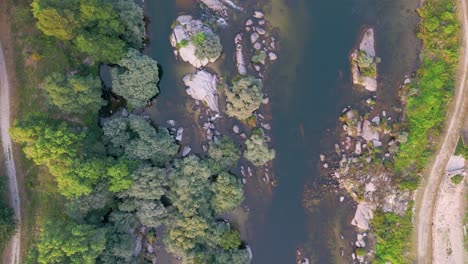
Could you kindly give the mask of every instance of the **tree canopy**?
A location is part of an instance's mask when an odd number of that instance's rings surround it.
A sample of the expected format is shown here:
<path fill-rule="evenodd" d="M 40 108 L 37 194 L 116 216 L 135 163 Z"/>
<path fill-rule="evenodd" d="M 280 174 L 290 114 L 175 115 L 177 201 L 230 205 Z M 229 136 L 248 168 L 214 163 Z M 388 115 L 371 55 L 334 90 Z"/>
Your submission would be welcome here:
<path fill-rule="evenodd" d="M 71 76 L 64 75 L 57 73 L 53 73 L 45 79 L 43 86 L 53 104 L 66 113 L 82 114 L 88 112 L 97 112 L 105 103 L 101 97 L 101 80 L 96 76 L 81 76 L 77 75 Z"/>
<path fill-rule="evenodd" d="M 253 112 L 259 108 L 262 102 L 263 98 L 262 90 L 263 86 L 262 80 L 256 79 L 252 76 L 244 76 L 237 79 L 233 81 L 232 87 L 226 91 L 227 107 L 226 113 L 230 116 L 238 118 L 240 120 L 244 120 L 251 116 Z"/>
<path fill-rule="evenodd" d="M 125 98 L 130 108 L 135 108 L 142 107 L 146 104 L 148 100 L 157 95 L 159 91 L 157 84 L 159 81 L 157 62 L 145 55 L 143 55 L 136 50 L 130 49 L 125 58 L 117 62 L 117 66 L 111 69 L 112 81 L 112 88 L 115 93 Z"/>
<path fill-rule="evenodd" d="M 244 153 L 244 157 L 251 162 L 256 166 L 261 166 L 274 159 L 275 157 L 275 152 L 273 149 L 269 149 L 262 129 L 260 132 L 252 135 L 246 142 L 247 148 Z"/>

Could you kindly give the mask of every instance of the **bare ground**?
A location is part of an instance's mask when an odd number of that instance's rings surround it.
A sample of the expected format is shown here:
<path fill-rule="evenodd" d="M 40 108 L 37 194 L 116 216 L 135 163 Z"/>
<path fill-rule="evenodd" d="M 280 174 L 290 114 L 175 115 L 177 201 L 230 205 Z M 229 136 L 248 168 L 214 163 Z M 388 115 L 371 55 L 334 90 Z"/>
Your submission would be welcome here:
<path fill-rule="evenodd" d="M 467 4 L 465 0 L 460 0 L 458 6 L 462 23 L 462 33 L 463 37 L 462 50 L 460 57 L 460 69 L 455 90 L 455 95 L 454 100 L 449 108 L 444 132 L 440 148 L 434 161 L 430 166 L 427 176 L 423 181 L 416 201 L 416 214 L 415 223 L 417 246 L 417 262 L 421 264 L 432 263 L 438 263 L 433 260 L 433 237 L 432 228 L 435 210 L 434 209 L 440 188 L 443 181 L 448 160 L 455 150 L 464 116 L 467 92 L 468 50 L 468 33 Z M 446 211 L 445 214 L 451 214 Z"/>

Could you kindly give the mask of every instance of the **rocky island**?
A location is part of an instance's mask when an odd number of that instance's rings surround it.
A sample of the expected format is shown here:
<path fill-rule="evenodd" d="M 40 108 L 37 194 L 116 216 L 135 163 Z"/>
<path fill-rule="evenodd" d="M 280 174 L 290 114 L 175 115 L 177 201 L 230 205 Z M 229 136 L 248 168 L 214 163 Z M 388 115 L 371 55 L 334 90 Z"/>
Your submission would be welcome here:
<path fill-rule="evenodd" d="M 377 92 L 377 64 L 380 60 L 376 55 L 375 49 L 374 30 L 373 28 L 368 28 L 370 29 L 365 30 L 361 41 L 358 48 L 353 51 L 350 56 L 351 60 L 351 67 L 353 84 L 357 85 L 362 86 L 367 90 L 373 92 Z"/>

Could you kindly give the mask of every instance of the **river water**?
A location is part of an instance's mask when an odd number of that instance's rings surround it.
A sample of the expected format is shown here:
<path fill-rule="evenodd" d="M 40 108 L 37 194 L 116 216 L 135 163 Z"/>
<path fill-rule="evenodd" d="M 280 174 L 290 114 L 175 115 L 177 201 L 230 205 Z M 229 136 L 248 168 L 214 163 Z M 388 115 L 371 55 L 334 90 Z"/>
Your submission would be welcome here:
<path fill-rule="evenodd" d="M 371 94 L 351 86 L 348 57 L 349 53 L 356 44 L 363 26 L 373 26 L 376 31 L 377 55 L 383 59 L 378 67 L 379 75 L 379 89 L 377 93 L 377 102 L 390 107 L 397 103 L 397 90 L 405 75 L 415 71 L 419 44 L 415 35 L 418 20 L 416 10 L 419 0 L 262 0 L 257 1 L 239 1 L 249 6 L 249 11 L 254 8 L 263 10 L 280 39 L 279 59 L 270 69 L 265 79 L 265 86 L 270 96 L 273 133 L 273 145 L 278 153 L 274 163 L 274 172 L 279 184 L 271 193 L 262 185 L 262 181 L 254 182 L 246 187 L 247 198 L 246 204 L 250 209 L 247 222 L 241 222 L 243 236 L 253 248 L 255 264 L 279 264 L 294 263 L 297 249 L 301 249 L 315 263 L 351 263 L 350 256 L 354 249 L 349 243 L 355 240 L 355 234 L 350 224 L 355 206 L 345 194 L 337 192 L 322 192 L 321 185 L 326 178 L 319 175 L 319 154 L 328 152 L 333 148 L 338 115 L 346 105 L 358 105 Z M 191 13 L 197 5 L 193 0 L 147 0 L 146 13 L 149 18 L 150 46 L 147 53 L 160 63 L 163 72 L 160 85 L 161 92 L 155 104 L 148 112 L 155 122 L 162 124 L 172 118 L 184 125 L 186 136 L 182 144 L 190 144 L 196 153 L 200 152 L 197 126 L 192 125 L 198 116 L 192 112 L 193 102 L 186 94 L 181 80 L 184 74 L 195 71 L 192 67 L 174 58 L 168 38 L 171 31 L 171 26 L 177 15 Z M 212 69 L 226 76 L 233 76 L 232 69 L 233 36 L 241 27 L 223 30 L 221 34 L 226 51 L 224 56 Z M 313 191 L 317 193 L 313 208 L 307 211 L 302 206 L 304 185 L 314 186 Z M 339 196 L 345 196 L 345 202 L 339 203 Z M 235 15 L 241 17 L 249 12 Z M 342 249 L 345 257 L 340 257 Z M 231 27 L 237 23 L 235 18 Z"/>

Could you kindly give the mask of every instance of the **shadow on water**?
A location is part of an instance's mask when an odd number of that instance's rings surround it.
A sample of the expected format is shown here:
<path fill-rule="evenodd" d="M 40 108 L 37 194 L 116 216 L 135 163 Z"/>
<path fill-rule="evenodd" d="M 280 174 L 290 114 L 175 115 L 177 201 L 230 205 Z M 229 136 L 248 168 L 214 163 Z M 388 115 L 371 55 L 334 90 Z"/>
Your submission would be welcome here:
<path fill-rule="evenodd" d="M 355 104 L 371 95 L 359 89 L 353 89 L 350 80 L 348 54 L 355 45 L 362 26 L 369 25 L 376 27 L 377 54 L 383 59 L 379 67 L 379 82 L 378 101 L 390 106 L 396 103 L 398 86 L 404 77 L 416 68 L 418 42 L 415 36 L 417 17 L 414 11 L 419 0 L 265 0 L 251 1 L 247 3 L 265 11 L 268 19 L 280 34 L 280 45 L 279 59 L 270 69 L 265 83 L 271 100 L 272 110 L 273 141 L 277 154 L 274 167 L 279 182 L 271 200 L 249 193 L 247 203 L 251 209 L 246 235 L 254 253 L 254 264 L 279 264 L 294 263 L 297 248 L 303 248 L 306 253 L 313 256 L 312 263 L 350 263 L 351 247 L 349 241 L 355 241 L 355 234 L 349 223 L 354 212 L 353 204 L 339 202 L 340 193 L 331 192 L 321 195 L 312 212 L 306 212 L 302 206 L 303 191 L 306 184 L 314 184 L 319 187 L 323 179 L 319 174 L 318 161 L 319 154 L 333 148 L 334 134 L 338 116 L 344 106 Z M 152 21 L 149 30 L 151 43 L 149 53 L 161 65 L 164 73 L 160 85 L 161 92 L 155 105 L 147 111 L 156 123 L 164 125 L 167 119 L 175 119 L 181 124 L 195 124 L 193 114 L 189 111 L 192 101 L 186 94 L 182 79 L 183 75 L 194 71 L 193 67 L 175 59 L 169 41 L 172 23 L 179 14 L 193 12 L 194 0 L 162 1 L 147 1 L 146 12 Z M 223 44 L 228 46 L 223 67 L 216 71 L 229 72 L 234 68 L 231 64 L 232 40 L 225 38 L 234 32 L 223 32 Z M 189 125 L 187 134 L 198 133 Z M 339 257 L 342 247 L 346 258 Z M 340 235 L 344 236 L 347 241 L 341 240 Z"/>

